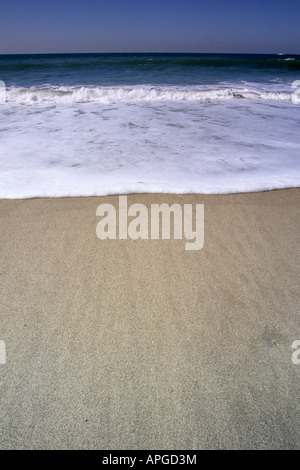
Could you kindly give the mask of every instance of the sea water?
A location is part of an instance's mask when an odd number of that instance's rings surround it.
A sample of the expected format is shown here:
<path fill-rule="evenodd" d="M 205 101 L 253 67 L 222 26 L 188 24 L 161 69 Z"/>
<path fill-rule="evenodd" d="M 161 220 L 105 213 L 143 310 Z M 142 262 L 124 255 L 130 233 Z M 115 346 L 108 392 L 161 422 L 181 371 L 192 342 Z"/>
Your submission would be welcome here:
<path fill-rule="evenodd" d="M 234 193 L 296 187 L 300 184 L 300 102 L 296 86 L 300 76 L 300 55 L 160 54 L 50 54 L 46 55 L 0 55 L 0 78 L 5 84 L 5 97 L 0 104 L 0 198 L 13 198 L 83 196 L 148 192 L 183 193 Z"/>

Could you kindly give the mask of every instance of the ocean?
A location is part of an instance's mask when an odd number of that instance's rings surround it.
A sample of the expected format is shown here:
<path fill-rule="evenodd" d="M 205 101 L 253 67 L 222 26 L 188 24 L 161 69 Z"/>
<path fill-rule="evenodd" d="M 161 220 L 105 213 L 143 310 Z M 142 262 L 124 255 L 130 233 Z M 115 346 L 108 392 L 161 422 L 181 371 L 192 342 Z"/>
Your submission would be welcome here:
<path fill-rule="evenodd" d="M 180 54 L 47 54 L 43 55 L 0 55 L 0 79 L 6 85 L 0 88 L 0 198 L 58 197 L 157 192 L 222 194 L 299 187 L 300 181 L 300 55 Z"/>

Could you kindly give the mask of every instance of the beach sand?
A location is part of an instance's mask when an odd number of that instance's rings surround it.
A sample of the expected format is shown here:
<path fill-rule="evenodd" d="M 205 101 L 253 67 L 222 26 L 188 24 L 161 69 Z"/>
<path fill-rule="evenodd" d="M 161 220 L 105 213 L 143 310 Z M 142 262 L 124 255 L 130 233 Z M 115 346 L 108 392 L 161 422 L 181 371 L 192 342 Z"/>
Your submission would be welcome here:
<path fill-rule="evenodd" d="M 96 210 L 99 204 L 108 202 L 118 207 L 118 197 L 12 200 L 0 200 L 1 261 L 0 266 L 0 338 L 6 345 L 6 364 L 0 366 L 0 449 L 144 449 L 148 450 L 245 449 L 300 449 L 300 366 L 292 362 L 292 343 L 300 338 L 299 245 L 300 223 L 300 189 L 250 194 L 220 195 L 129 195 L 127 204 L 188 203 L 205 205 L 205 243 L 200 251 L 185 251 L 185 240 L 99 240 L 96 235 Z"/>

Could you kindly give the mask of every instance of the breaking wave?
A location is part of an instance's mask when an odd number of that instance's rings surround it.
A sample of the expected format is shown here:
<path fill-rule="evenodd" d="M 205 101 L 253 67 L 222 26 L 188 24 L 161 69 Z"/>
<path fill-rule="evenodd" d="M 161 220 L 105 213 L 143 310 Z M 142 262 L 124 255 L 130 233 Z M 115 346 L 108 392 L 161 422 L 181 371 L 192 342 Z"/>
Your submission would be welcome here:
<path fill-rule="evenodd" d="M 15 104 L 27 104 L 52 103 L 56 104 L 89 103 L 111 104 L 116 103 L 128 103 L 170 101 L 197 101 L 201 102 L 220 101 L 230 99 L 265 100 L 292 102 L 292 93 L 276 91 L 278 92 L 242 89 L 242 90 L 230 88 L 208 89 L 188 88 L 152 87 L 52 87 L 46 88 L 28 88 L 12 87 L 7 89 L 6 98 L 7 102 Z"/>

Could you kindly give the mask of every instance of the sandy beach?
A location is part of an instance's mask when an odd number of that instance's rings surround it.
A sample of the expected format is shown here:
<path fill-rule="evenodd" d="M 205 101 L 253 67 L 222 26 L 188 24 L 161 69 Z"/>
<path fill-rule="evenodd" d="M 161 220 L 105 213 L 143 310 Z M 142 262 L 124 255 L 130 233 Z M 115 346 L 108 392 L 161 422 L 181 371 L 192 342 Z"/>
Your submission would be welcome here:
<path fill-rule="evenodd" d="M 205 242 L 200 251 L 185 251 L 183 240 L 99 240 L 96 235 L 96 208 L 103 203 L 118 205 L 118 196 L 52 199 L 0 200 L 0 289 L 0 339 L 6 344 L 6 364 L 0 365 L 0 449 L 146 449 L 150 450 L 245 449 L 299 449 L 300 387 L 300 366 L 292 362 L 292 342 L 300 339 L 299 244 L 300 222 L 300 189 L 256 193 L 227 195 L 190 195 L 140 194 L 127 196 L 130 203 L 205 204 Z"/>

